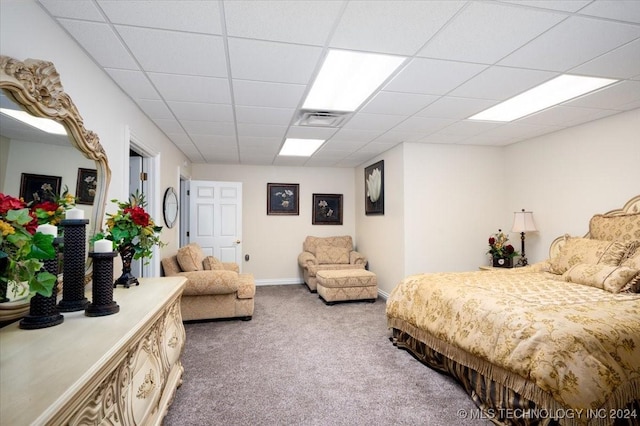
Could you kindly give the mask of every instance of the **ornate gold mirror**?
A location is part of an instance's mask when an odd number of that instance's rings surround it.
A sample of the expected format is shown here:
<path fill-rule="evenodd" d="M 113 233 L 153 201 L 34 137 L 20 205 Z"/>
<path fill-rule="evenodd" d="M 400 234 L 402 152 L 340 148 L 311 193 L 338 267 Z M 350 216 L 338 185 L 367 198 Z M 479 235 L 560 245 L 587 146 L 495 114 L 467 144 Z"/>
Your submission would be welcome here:
<path fill-rule="evenodd" d="M 106 205 L 106 197 L 111 175 L 106 154 L 96 134 L 84 127 L 83 120 L 71 98 L 63 89 L 59 74 L 52 63 L 43 60 L 29 59 L 22 61 L 6 56 L 0 56 L 0 87 L 5 96 L 33 116 L 52 120 L 62 125 L 67 133 L 67 144 L 74 148 L 86 159 L 92 160 L 95 165 L 95 177 L 92 170 L 83 168 L 83 163 L 74 163 L 74 160 L 65 158 L 65 167 L 77 172 L 77 180 L 87 179 L 91 186 L 90 190 L 92 206 L 89 210 L 87 232 L 88 238 L 96 234 L 102 226 Z M 4 188 L 0 187 L 0 192 L 5 192 L 11 195 L 18 196 L 15 188 Z M 32 158 L 44 169 L 48 158 Z M 80 185 L 67 185 L 70 193 L 81 196 L 75 192 Z M 50 140 L 43 143 L 56 143 L 52 135 Z M 4 166 L 13 160 L 6 157 Z M 91 263 L 87 260 L 87 269 Z M 5 177 L 0 182 L 9 180 Z"/>

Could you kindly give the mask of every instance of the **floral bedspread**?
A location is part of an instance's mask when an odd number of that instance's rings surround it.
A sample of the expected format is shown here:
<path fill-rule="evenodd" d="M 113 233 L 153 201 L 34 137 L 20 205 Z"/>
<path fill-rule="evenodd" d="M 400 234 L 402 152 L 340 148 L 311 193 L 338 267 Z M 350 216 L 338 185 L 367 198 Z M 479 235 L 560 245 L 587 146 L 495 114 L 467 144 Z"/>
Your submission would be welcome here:
<path fill-rule="evenodd" d="M 505 384 L 529 383 L 543 392 L 524 392 L 523 396 L 536 401 L 549 394 L 562 407 L 576 409 L 593 409 L 619 407 L 640 397 L 640 294 L 615 294 L 591 287 L 562 281 L 559 276 L 541 272 L 519 272 L 508 270 L 428 274 L 409 276 L 394 289 L 388 298 L 386 310 L 389 327 L 400 328 L 404 325 L 425 336 L 432 336 L 452 349 L 444 355 L 473 368 L 479 364 L 469 365 L 470 357 L 488 365 L 481 373 L 491 375 L 493 365 L 511 377 L 492 377 Z"/>

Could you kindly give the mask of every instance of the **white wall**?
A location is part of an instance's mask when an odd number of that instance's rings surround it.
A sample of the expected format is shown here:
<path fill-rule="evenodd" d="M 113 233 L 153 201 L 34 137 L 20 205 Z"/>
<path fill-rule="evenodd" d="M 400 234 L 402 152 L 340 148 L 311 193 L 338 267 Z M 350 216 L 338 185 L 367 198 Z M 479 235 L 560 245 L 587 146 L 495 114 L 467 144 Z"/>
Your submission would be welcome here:
<path fill-rule="evenodd" d="M 0 5 L 0 53 L 21 60 L 32 58 L 47 60 L 53 62 L 60 75 L 63 87 L 73 100 L 84 120 L 85 127 L 98 135 L 108 157 L 112 175 L 107 200 L 116 198 L 122 200 L 127 199 L 129 129 L 139 141 L 160 155 L 160 176 L 156 176 L 161 195 L 169 185 L 179 189 L 179 171 L 187 159 L 141 111 L 134 102 L 123 93 L 108 76 L 96 66 L 59 25 L 52 20 L 34 0 L 1 0 Z M 178 227 L 169 230 L 165 228 L 162 233 L 162 240 L 170 243 L 161 253 L 171 253 L 177 251 Z M 157 223 L 162 224 L 161 196 L 150 204 L 149 209 Z M 107 211 L 113 211 L 116 207 L 108 202 Z M 189 176 L 188 166 L 183 171 L 183 175 Z M 158 257 L 154 262 L 160 262 Z"/>
<path fill-rule="evenodd" d="M 582 236 L 588 232 L 588 222 L 593 215 L 622 207 L 625 202 L 640 193 L 640 108 L 506 147 L 505 149 L 507 211 L 518 211 L 523 208 L 533 211 L 539 233 L 526 234 L 526 252 L 530 262 L 543 260 L 548 257 L 548 248 L 552 240 L 566 233 L 576 236 Z"/>
<path fill-rule="evenodd" d="M 353 169 L 341 168 L 314 168 L 259 166 L 237 166 L 193 164 L 192 169 L 192 179 L 197 180 L 224 181 L 243 182 L 243 254 L 250 254 L 250 261 L 242 264 L 243 272 L 253 273 L 257 284 L 273 284 L 302 283 L 302 276 L 297 263 L 297 258 L 301 251 L 304 238 L 308 235 L 320 236 L 351 235 L 357 245 Z M 267 215 L 267 183 L 299 183 L 300 199 L 300 214 L 296 216 L 285 216 Z M 312 225 L 312 196 L 315 193 L 343 194 L 343 225 Z"/>
<path fill-rule="evenodd" d="M 376 273 L 378 282 L 379 291 L 386 296 L 405 275 L 405 205 L 407 194 L 404 188 L 405 183 L 404 168 L 404 148 L 401 144 L 355 169 L 356 195 L 356 207 L 357 239 L 359 251 L 367 257 L 369 270 Z M 380 160 L 384 160 L 384 215 L 365 215 L 365 184 L 364 169 Z"/>

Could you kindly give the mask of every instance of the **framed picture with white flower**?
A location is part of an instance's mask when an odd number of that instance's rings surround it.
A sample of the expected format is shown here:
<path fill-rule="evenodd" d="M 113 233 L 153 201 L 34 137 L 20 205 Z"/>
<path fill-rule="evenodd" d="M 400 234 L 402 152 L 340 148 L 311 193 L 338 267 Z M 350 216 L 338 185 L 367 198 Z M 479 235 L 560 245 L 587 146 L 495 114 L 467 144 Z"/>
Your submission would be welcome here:
<path fill-rule="evenodd" d="M 95 169 L 78 168 L 76 188 L 76 204 L 83 204 L 92 205 L 96 194 L 97 184 L 97 170 Z"/>
<path fill-rule="evenodd" d="M 267 183 L 267 215 L 299 215 L 299 184 Z"/>
<path fill-rule="evenodd" d="M 384 160 L 382 160 L 369 166 L 364 169 L 365 197 L 365 215 L 384 215 Z"/>
<path fill-rule="evenodd" d="M 312 225 L 343 225 L 343 194 L 313 194 L 313 210 Z"/>
<path fill-rule="evenodd" d="M 20 197 L 24 199 L 24 201 L 28 203 L 32 202 L 37 203 L 44 201 L 55 201 L 60 194 L 61 188 L 61 182 L 62 178 L 59 176 L 52 176 L 26 173 L 22 173 L 21 177 L 20 192 Z"/>

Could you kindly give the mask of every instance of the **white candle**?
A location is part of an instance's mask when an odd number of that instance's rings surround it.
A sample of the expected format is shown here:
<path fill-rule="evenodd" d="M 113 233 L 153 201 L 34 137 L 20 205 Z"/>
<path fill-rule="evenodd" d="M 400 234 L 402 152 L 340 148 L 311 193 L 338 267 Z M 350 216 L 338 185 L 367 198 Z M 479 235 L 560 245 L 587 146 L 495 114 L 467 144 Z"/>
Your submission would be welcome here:
<path fill-rule="evenodd" d="M 108 253 L 113 251 L 112 241 L 107 239 L 102 239 L 94 242 L 94 252 L 99 253 Z"/>
<path fill-rule="evenodd" d="M 42 224 L 37 227 L 36 232 L 39 232 L 46 235 L 52 235 L 57 238 L 58 232 L 57 226 L 56 226 L 49 224 Z"/>
<path fill-rule="evenodd" d="M 84 211 L 80 209 L 76 208 L 72 208 L 66 211 L 65 219 L 84 219 Z"/>

